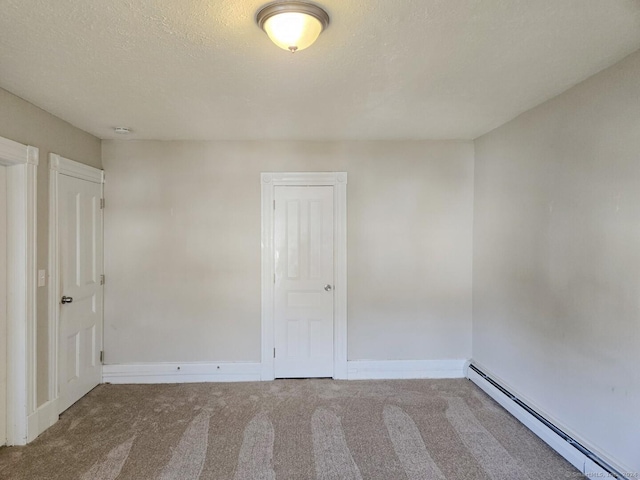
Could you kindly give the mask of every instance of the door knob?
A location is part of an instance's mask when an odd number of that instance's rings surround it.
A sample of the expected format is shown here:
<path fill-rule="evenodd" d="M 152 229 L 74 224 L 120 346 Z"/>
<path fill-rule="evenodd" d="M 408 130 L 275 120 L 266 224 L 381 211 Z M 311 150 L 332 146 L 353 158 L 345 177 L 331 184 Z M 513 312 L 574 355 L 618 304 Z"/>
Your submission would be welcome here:
<path fill-rule="evenodd" d="M 73 298 L 71 297 L 66 296 L 62 296 L 61 301 L 62 304 L 68 304 L 73 302 Z"/>
<path fill-rule="evenodd" d="M 324 290 L 327 291 L 327 292 L 332 290 L 332 286 L 329 284 L 327 284 L 324 286 Z"/>

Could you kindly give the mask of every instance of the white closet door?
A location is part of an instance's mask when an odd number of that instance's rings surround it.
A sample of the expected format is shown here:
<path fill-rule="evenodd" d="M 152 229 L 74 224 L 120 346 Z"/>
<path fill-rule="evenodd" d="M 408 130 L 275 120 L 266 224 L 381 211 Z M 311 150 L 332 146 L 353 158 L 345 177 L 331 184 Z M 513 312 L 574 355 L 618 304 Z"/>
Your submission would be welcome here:
<path fill-rule="evenodd" d="M 332 377 L 334 372 L 333 338 L 334 332 L 334 298 L 333 291 L 334 277 L 333 186 L 316 186 L 302 187 L 280 186 L 275 188 L 275 312 L 275 377 L 283 378 Z"/>

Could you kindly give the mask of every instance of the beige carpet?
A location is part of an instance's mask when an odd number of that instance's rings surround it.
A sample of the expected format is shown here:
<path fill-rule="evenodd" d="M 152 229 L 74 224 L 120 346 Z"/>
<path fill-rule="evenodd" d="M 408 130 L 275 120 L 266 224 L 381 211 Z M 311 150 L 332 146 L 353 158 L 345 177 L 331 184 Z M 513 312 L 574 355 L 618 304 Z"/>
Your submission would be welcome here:
<path fill-rule="evenodd" d="M 27 447 L 0 448 L 0 479 L 62 479 L 66 480 L 157 479 L 193 480 L 198 479 L 290 479 L 471 480 L 556 480 L 566 478 L 582 478 L 578 472 L 474 385 L 462 380 L 343 381 L 321 380 L 284 380 L 264 383 L 100 386 L 62 415 L 58 423 Z"/>

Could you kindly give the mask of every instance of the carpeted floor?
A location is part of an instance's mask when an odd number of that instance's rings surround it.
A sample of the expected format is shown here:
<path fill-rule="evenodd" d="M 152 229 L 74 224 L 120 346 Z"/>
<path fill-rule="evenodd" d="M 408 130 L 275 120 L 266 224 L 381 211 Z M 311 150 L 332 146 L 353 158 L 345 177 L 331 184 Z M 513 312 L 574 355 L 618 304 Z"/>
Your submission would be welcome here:
<path fill-rule="evenodd" d="M 451 380 L 342 381 L 324 380 L 283 380 L 262 383 L 99 386 L 61 416 L 60 421 L 29 446 L 0 449 L 0 479 L 118 480 L 169 479 L 183 480 L 200 479 L 290 479 L 471 480 L 553 480 L 584 477 L 474 385 L 463 379 Z"/>

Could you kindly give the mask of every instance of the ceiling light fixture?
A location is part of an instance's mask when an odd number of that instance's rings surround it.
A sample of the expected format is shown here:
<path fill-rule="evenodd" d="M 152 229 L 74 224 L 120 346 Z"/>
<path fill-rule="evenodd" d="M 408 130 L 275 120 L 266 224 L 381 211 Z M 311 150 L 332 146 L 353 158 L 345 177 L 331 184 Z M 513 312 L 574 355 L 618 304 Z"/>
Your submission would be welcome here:
<path fill-rule="evenodd" d="M 327 12 L 318 6 L 309 3 L 298 1 L 279 1 L 267 5 L 258 11 L 256 18 L 257 23 L 267 34 L 274 43 L 281 48 L 295 53 L 312 45 L 323 30 L 327 28 L 330 20 Z"/>
<path fill-rule="evenodd" d="M 114 131 L 116 134 L 126 135 L 130 133 L 131 133 L 131 129 L 126 127 L 116 127 L 115 126 Z"/>

